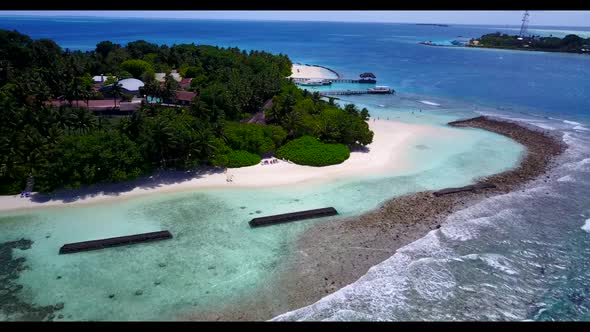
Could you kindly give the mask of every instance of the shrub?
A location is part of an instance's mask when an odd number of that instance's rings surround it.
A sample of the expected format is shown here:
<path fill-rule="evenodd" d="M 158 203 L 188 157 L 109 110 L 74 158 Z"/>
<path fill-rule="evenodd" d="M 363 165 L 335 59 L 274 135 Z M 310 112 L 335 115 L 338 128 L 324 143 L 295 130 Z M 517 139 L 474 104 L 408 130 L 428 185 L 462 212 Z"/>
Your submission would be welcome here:
<path fill-rule="evenodd" d="M 224 162 L 226 165 L 216 165 L 219 166 L 225 166 L 231 168 L 235 168 L 251 166 L 260 163 L 261 159 L 260 155 L 250 153 L 246 151 L 242 150 L 231 150 L 228 154 L 220 156 L 216 158 L 218 162 Z"/>
<path fill-rule="evenodd" d="M 280 146 L 286 138 L 287 134 L 281 127 L 270 125 L 266 126 L 258 124 L 240 124 L 226 121 L 224 131 L 228 144 L 228 146 L 235 150 L 244 150 L 252 153 L 261 154 L 271 154 L 275 152 L 277 146 Z"/>
<path fill-rule="evenodd" d="M 277 150 L 277 156 L 282 159 L 286 159 L 300 165 L 319 166 L 324 166 L 342 163 L 349 158 L 350 154 L 348 147 L 342 144 L 329 144 L 323 143 L 316 139 L 310 136 L 303 136 L 303 137 L 293 140 L 283 146 Z"/>
<path fill-rule="evenodd" d="M 133 98 L 133 96 L 128 94 L 123 94 L 121 97 L 121 101 L 127 102 L 131 102 Z"/>
<path fill-rule="evenodd" d="M 94 100 L 103 100 L 105 99 L 103 94 L 99 91 L 94 91 L 96 92 L 93 92 L 91 99 Z"/>
<path fill-rule="evenodd" d="M 119 81 L 124 79 L 133 78 L 133 75 L 127 71 L 120 71 L 117 76 L 117 80 L 119 80 Z"/>
<path fill-rule="evenodd" d="M 145 72 L 153 72 L 154 70 L 153 66 L 148 62 L 143 60 L 137 59 L 132 59 L 124 61 L 121 65 L 121 68 L 125 71 L 129 72 L 134 78 L 139 78 Z"/>

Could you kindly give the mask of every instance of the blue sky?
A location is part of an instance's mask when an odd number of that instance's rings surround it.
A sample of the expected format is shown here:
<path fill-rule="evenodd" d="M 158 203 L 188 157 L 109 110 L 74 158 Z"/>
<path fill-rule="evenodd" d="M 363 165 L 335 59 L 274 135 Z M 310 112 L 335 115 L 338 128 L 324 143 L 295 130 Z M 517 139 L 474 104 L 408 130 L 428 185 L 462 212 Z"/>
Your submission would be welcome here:
<path fill-rule="evenodd" d="M 230 19 L 253 20 L 277 20 L 372 22 L 413 23 L 479 24 L 519 25 L 524 11 L 0 11 L 0 15 L 39 16 L 79 16 L 122 17 L 194 19 Z M 530 25 L 579 26 L 590 26 L 590 11 L 530 11 Z"/>

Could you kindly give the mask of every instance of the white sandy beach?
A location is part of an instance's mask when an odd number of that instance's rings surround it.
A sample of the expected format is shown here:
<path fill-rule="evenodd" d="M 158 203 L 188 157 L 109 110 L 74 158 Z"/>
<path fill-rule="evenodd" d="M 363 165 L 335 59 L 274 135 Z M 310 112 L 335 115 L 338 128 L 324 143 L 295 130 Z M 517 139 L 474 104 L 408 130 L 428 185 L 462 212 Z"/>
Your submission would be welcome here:
<path fill-rule="evenodd" d="M 414 147 L 413 141 L 425 135 L 448 135 L 450 130 L 446 128 L 382 120 L 372 120 L 368 123 L 375 134 L 373 143 L 368 146 L 368 152 L 351 152 L 350 158 L 341 164 L 324 167 L 303 166 L 281 161 L 277 164 L 263 165 L 232 169 L 228 169 L 228 174 L 233 175 L 233 183 L 226 182 L 228 175 L 221 172 L 203 175 L 177 181 L 169 181 L 170 184 L 160 184 L 155 181 L 149 184 L 130 188 L 121 184 L 121 190 L 115 190 L 116 194 L 112 194 L 113 190 L 109 189 L 107 193 L 100 192 L 82 196 L 72 193 L 71 197 L 66 197 L 67 203 L 60 199 L 55 199 L 44 202 L 35 202 L 28 198 L 22 198 L 18 195 L 12 196 L 0 196 L 0 211 L 50 206 L 66 206 L 124 199 L 140 195 L 153 194 L 167 192 L 180 192 L 206 188 L 230 188 L 243 187 L 247 188 L 266 187 L 330 181 L 357 176 L 376 175 L 384 173 L 393 174 L 397 171 L 405 171 L 412 167 L 405 157 Z"/>
<path fill-rule="evenodd" d="M 325 68 L 316 66 L 302 65 L 294 64 L 292 67 L 292 74 L 289 78 L 302 78 L 325 79 L 336 79 L 339 77 L 335 73 Z"/>

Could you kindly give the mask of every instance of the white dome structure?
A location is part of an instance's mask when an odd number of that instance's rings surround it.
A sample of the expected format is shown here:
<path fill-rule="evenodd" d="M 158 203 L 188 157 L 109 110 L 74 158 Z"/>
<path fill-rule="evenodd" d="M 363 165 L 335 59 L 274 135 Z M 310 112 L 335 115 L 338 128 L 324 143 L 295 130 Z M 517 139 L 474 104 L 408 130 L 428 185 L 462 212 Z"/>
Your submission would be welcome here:
<path fill-rule="evenodd" d="M 139 88 L 144 86 L 144 83 L 140 80 L 133 78 L 127 78 L 129 79 L 125 79 L 118 81 L 118 82 L 128 95 L 129 94 L 138 95 L 139 93 Z M 101 89 L 101 91 L 105 91 L 107 92 L 111 90 L 112 84 L 105 86 Z"/>

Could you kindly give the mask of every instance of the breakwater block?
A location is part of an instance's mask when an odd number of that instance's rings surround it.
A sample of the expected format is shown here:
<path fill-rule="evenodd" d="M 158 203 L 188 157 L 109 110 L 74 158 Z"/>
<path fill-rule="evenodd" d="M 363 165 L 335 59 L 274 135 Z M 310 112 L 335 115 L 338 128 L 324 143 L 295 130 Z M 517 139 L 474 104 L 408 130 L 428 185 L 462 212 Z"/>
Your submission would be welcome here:
<path fill-rule="evenodd" d="M 171 239 L 172 235 L 168 230 L 162 231 L 117 237 L 95 240 L 80 242 L 66 244 L 61 247 L 58 254 L 67 254 L 85 251 L 96 250 L 112 247 L 160 240 Z"/>
<path fill-rule="evenodd" d="M 478 184 L 461 187 L 455 188 L 448 188 L 434 192 L 433 194 L 438 197 L 439 196 L 467 191 L 471 191 L 474 192 L 475 190 L 482 189 L 487 189 L 496 188 L 496 185 L 488 183 L 480 183 Z"/>
<path fill-rule="evenodd" d="M 332 207 L 324 208 L 288 213 L 263 217 L 253 218 L 249 223 L 251 227 L 256 227 L 288 222 L 321 217 L 337 215 L 338 213 L 335 208 Z"/>

